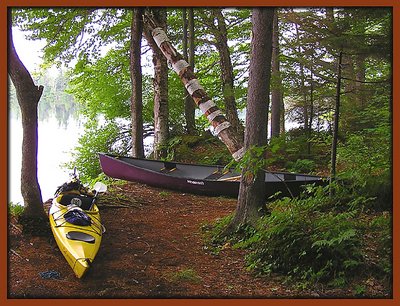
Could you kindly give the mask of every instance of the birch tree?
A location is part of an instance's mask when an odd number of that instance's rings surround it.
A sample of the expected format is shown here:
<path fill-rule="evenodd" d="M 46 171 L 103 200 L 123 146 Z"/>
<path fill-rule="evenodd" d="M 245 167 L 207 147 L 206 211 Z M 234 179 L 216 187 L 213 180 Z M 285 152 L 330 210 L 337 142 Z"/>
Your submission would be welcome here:
<path fill-rule="evenodd" d="M 174 70 L 178 75 L 188 92 L 192 97 L 196 104 L 207 118 L 214 129 L 214 132 L 227 147 L 234 159 L 239 160 L 243 155 L 244 151 L 242 139 L 236 130 L 226 118 L 222 112 L 211 99 L 203 87 L 202 87 L 193 70 L 181 54 L 180 55 L 170 41 L 164 30 L 160 26 L 150 11 L 146 11 L 145 17 L 146 25 L 151 32 L 154 39 L 160 49 Z"/>

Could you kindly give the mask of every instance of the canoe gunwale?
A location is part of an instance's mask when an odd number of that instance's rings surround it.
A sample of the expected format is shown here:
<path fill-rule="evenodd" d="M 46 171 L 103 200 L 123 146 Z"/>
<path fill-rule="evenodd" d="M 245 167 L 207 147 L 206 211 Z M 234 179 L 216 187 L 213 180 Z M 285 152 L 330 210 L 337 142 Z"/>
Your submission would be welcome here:
<path fill-rule="evenodd" d="M 162 176 L 171 177 L 170 173 L 165 173 L 151 169 L 139 166 L 133 163 L 128 162 L 122 159 L 134 160 L 138 160 L 148 162 L 160 163 L 165 162 L 160 160 L 148 159 L 137 158 L 126 156 L 122 156 L 114 154 L 104 153 L 97 153 L 101 156 L 105 156 L 113 159 L 128 166 L 142 169 L 142 170 L 156 174 Z M 281 171 L 272 171 L 262 170 L 268 174 L 277 175 L 278 179 L 283 182 L 293 182 L 299 180 L 284 180 L 280 179 L 278 175 L 303 176 L 301 177 L 313 178 L 316 180 L 328 179 L 321 176 L 309 174 L 294 173 Z M 197 167 L 217 169 L 223 170 L 225 167 L 218 165 L 197 164 L 193 164 L 181 162 L 170 162 L 178 165 L 194 167 Z M 213 182 L 221 182 L 225 180 L 217 180 L 202 178 L 196 180 L 201 180 Z M 194 179 L 189 176 L 173 176 L 175 177 L 185 179 Z M 234 172 L 234 168 L 230 168 L 227 170 L 237 175 L 240 175 L 240 173 Z M 267 183 L 270 181 L 266 181 Z"/>
<path fill-rule="evenodd" d="M 196 178 L 184 176 L 178 176 L 176 172 L 172 174 L 153 170 L 156 166 L 152 165 L 153 169 L 149 169 L 142 166 L 148 164 L 155 163 L 157 167 L 162 168 L 163 161 L 142 159 L 112 154 L 99 153 L 100 163 L 103 171 L 107 176 L 128 181 L 132 181 L 141 183 L 160 188 L 177 190 L 186 193 L 186 192 L 211 196 L 219 196 L 238 197 L 240 181 L 218 180 L 207 180 L 203 178 Z M 284 172 L 271 172 L 285 178 L 285 173 L 287 178 L 300 178 L 295 180 L 276 179 L 269 181 L 264 181 L 267 187 L 266 196 L 267 198 L 279 192 L 281 197 L 286 196 L 297 196 L 300 192 L 303 185 L 315 183 L 318 185 L 326 184 L 322 177 L 314 175 L 296 174 Z M 206 169 L 210 174 L 213 169 L 223 169 L 223 166 L 201 165 L 196 165 L 174 162 L 177 166 L 188 166 L 190 170 L 198 167 L 203 169 L 203 175 Z M 139 165 L 128 161 L 138 161 Z M 265 172 L 267 177 L 269 172 Z"/>

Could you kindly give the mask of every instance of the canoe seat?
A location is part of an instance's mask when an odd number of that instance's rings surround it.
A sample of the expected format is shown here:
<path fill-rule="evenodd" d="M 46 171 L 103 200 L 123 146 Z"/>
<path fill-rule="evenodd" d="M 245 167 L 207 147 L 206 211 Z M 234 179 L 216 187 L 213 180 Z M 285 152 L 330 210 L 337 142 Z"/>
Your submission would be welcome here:
<path fill-rule="evenodd" d="M 60 200 L 59 199 L 59 203 L 66 206 L 69 205 L 76 205 L 80 207 L 84 210 L 90 210 L 92 206 L 93 200 L 93 198 L 88 196 L 73 194 L 63 194 Z"/>
<path fill-rule="evenodd" d="M 288 173 L 284 173 L 284 181 L 295 181 L 296 179 L 296 175 L 294 174 Z"/>
<path fill-rule="evenodd" d="M 215 171 L 211 174 L 204 178 L 204 179 L 209 180 L 216 180 L 220 179 L 220 178 L 228 173 L 228 171 L 223 171 L 220 169 L 219 169 Z"/>
<path fill-rule="evenodd" d="M 95 238 L 92 236 L 88 234 L 82 232 L 76 231 L 71 231 L 67 233 L 66 236 L 68 239 L 73 240 L 81 241 L 89 243 L 93 243 L 95 242 Z"/>
<path fill-rule="evenodd" d="M 161 173 L 168 173 L 173 171 L 176 170 L 176 163 L 168 162 L 164 162 L 164 167 L 161 169 L 160 170 Z"/>

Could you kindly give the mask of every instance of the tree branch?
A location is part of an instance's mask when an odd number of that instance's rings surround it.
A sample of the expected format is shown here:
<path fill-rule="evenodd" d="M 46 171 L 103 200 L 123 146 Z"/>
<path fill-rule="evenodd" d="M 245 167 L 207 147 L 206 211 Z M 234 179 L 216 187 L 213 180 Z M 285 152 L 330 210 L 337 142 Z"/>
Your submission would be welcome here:
<path fill-rule="evenodd" d="M 389 80 L 376 81 L 365 81 L 354 79 L 349 78 L 345 77 L 342 77 L 342 79 L 352 81 L 357 83 L 368 84 L 376 84 L 389 83 L 391 82 L 390 78 Z"/>

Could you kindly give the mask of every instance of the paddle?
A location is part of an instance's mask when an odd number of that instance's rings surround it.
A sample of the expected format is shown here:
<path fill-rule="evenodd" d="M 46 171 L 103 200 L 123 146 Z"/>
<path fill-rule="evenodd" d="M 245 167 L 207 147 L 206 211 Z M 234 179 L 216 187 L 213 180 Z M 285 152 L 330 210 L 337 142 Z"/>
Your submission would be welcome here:
<path fill-rule="evenodd" d="M 98 182 L 94 185 L 94 189 L 96 192 L 93 198 L 92 205 L 94 204 L 99 193 L 103 193 L 103 192 L 107 191 L 107 187 L 104 183 L 100 182 Z"/>
<path fill-rule="evenodd" d="M 107 185 L 105 185 L 105 184 L 101 182 L 97 182 L 94 186 L 94 188 L 92 188 L 96 191 L 96 195 L 98 193 L 101 193 L 107 191 Z"/>

